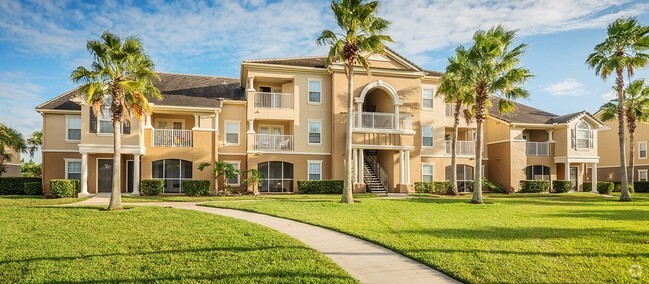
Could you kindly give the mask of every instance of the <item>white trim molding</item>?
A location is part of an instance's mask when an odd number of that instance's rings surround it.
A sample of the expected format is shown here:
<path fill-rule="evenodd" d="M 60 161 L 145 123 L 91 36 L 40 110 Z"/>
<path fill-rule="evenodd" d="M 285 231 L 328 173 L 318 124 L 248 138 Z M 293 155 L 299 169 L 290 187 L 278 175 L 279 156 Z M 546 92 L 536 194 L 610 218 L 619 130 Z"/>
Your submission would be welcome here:
<path fill-rule="evenodd" d="M 319 179 L 317 180 L 323 180 L 323 174 L 322 176 L 323 168 L 322 170 L 323 161 L 321 160 L 307 160 L 307 180 L 312 180 L 310 179 L 311 171 L 310 173 L 311 168 L 310 165 L 313 164 L 318 164 L 319 166 L 319 173 L 316 173 L 319 175 Z"/>
<path fill-rule="evenodd" d="M 240 171 L 241 169 L 241 161 L 239 160 L 224 160 L 222 161 L 232 165 L 235 166 L 236 169 Z M 239 172 L 237 175 L 237 183 L 235 184 L 230 184 L 228 181 L 228 185 L 237 187 L 241 186 L 241 175 Z"/>

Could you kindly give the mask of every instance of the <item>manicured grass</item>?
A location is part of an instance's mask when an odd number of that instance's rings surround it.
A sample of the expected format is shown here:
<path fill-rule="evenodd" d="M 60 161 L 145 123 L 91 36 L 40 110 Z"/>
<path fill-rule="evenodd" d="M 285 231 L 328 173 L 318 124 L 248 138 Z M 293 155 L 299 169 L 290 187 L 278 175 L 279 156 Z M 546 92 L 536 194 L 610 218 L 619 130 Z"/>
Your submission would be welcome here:
<path fill-rule="evenodd" d="M 340 200 L 340 195 L 322 194 L 265 194 L 261 195 L 242 195 L 220 196 L 201 196 L 171 195 L 147 196 L 123 196 L 122 200 L 126 203 L 162 202 L 192 202 L 215 201 L 228 201 L 251 200 L 284 200 L 307 199 L 322 199 L 327 200 L 336 199 Z M 378 196 L 373 194 L 355 194 L 354 198 L 370 198 Z"/>
<path fill-rule="evenodd" d="M 169 282 L 271 283 L 352 283 L 356 281 L 326 257 L 292 238 L 261 226 L 234 219 L 198 212 L 167 208 L 138 207 L 120 211 L 106 211 L 95 208 L 49 207 L 1 207 L 0 215 L 0 283 L 34 282 L 64 283 Z"/>
<path fill-rule="evenodd" d="M 16 195 L 0 195 L 0 207 L 15 206 L 26 206 L 49 205 L 65 204 L 79 202 L 89 199 L 87 197 L 81 198 L 45 198 L 42 196 Z"/>
<path fill-rule="evenodd" d="M 328 200 L 268 200 L 261 202 L 209 202 L 211 206 L 249 210 L 292 219 L 330 228 L 363 238 L 393 249 L 463 281 L 473 283 L 649 283 L 649 194 L 634 194 L 634 202 L 620 202 L 615 198 L 586 193 L 565 194 L 531 194 L 487 195 L 485 205 L 474 205 L 467 203 L 471 196 L 453 197 L 431 196 L 408 199 L 364 199 L 358 204 L 340 204 L 335 197 Z M 635 263 L 643 268 L 642 276 L 634 278 L 629 271 Z"/>

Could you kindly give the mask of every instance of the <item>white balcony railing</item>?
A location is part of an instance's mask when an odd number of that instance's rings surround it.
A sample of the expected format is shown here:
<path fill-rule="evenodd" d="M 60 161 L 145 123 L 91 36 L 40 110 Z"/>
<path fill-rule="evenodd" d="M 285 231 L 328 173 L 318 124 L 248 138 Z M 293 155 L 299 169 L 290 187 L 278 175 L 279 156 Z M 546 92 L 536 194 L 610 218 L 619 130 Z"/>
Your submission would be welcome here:
<path fill-rule="evenodd" d="M 153 129 L 152 133 L 153 147 L 192 147 L 192 130 L 170 129 Z"/>
<path fill-rule="evenodd" d="M 412 130 L 412 115 L 408 114 L 400 114 L 397 121 L 395 118 L 395 113 L 363 112 L 354 112 L 352 121 L 354 129 L 370 129 L 393 130 Z"/>
<path fill-rule="evenodd" d="M 526 152 L 527 156 L 549 156 L 550 154 L 550 143 L 546 142 L 527 142 L 526 145 Z"/>
<path fill-rule="evenodd" d="M 283 108 L 288 109 L 293 109 L 293 94 L 285 93 L 258 92 L 254 92 L 254 103 L 255 107 L 260 108 L 268 108 L 279 109 Z"/>
<path fill-rule="evenodd" d="M 475 141 L 455 141 L 457 142 L 456 147 L 456 154 L 460 156 L 474 156 L 475 154 Z M 451 155 L 452 151 L 452 145 L 450 140 L 446 140 L 446 152 L 445 150 L 446 155 Z"/>
<path fill-rule="evenodd" d="M 286 135 L 264 134 L 256 134 L 254 144 L 255 150 L 274 151 L 293 151 L 294 147 L 293 140 L 293 135 Z"/>

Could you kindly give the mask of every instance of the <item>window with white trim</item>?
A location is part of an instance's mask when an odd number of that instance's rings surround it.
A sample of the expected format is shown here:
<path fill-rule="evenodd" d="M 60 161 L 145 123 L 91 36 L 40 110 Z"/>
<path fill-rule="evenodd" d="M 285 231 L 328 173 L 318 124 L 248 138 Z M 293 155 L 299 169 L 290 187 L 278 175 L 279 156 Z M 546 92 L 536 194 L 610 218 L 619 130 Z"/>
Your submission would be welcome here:
<path fill-rule="evenodd" d="M 643 170 L 638 170 L 638 181 L 640 181 L 645 182 L 649 180 L 648 173 L 649 171 L 646 169 L 641 169 Z"/>
<path fill-rule="evenodd" d="M 67 135 L 66 133 L 67 140 L 70 140 L 77 141 L 81 139 L 81 116 L 77 115 L 69 115 L 67 116 L 66 117 L 66 121 Z"/>
<path fill-rule="evenodd" d="M 321 180 L 322 178 L 322 161 L 308 161 L 308 180 Z"/>
<path fill-rule="evenodd" d="M 317 120 L 309 120 L 308 123 L 308 144 L 321 144 L 321 121 Z"/>
<path fill-rule="evenodd" d="M 239 161 L 224 161 L 227 163 L 232 165 L 237 171 L 236 177 L 232 178 L 227 180 L 229 186 L 240 186 L 241 182 L 240 179 L 240 175 L 239 171 L 241 170 L 240 167 L 241 162 Z"/>
<path fill-rule="evenodd" d="M 321 103 L 322 87 L 322 81 L 320 80 L 313 80 L 309 79 L 308 82 L 308 102 L 317 104 Z"/>
<path fill-rule="evenodd" d="M 426 87 L 422 88 L 422 108 L 425 109 L 432 109 L 433 107 L 434 89 L 431 87 Z"/>
<path fill-rule="evenodd" d="M 237 145 L 239 144 L 240 122 L 238 121 L 226 121 L 225 124 L 225 144 L 228 145 Z"/>
<path fill-rule="evenodd" d="M 422 164 L 422 182 L 432 182 L 433 180 L 433 165 L 431 164 Z"/>
<path fill-rule="evenodd" d="M 81 160 L 66 160 L 65 166 L 66 174 L 66 179 L 75 179 L 80 180 L 81 176 Z"/>
<path fill-rule="evenodd" d="M 583 121 L 577 122 L 577 124 L 573 133 L 573 140 L 575 148 L 580 149 L 593 148 L 594 143 L 593 134 L 588 124 Z"/>
<path fill-rule="evenodd" d="M 112 99 L 108 98 L 104 103 L 102 106 L 101 111 L 101 115 L 97 118 L 99 126 L 98 129 L 98 133 L 100 133 L 109 134 L 114 133 L 114 128 L 113 128 L 111 115 L 110 106 L 112 102 Z"/>
<path fill-rule="evenodd" d="M 647 142 L 645 141 L 643 142 L 639 142 L 638 145 L 639 150 L 638 153 L 639 159 L 646 159 L 647 157 Z"/>
<path fill-rule="evenodd" d="M 422 146 L 427 147 L 432 147 L 433 145 L 433 128 L 428 126 L 424 126 L 423 128 L 422 126 Z"/>

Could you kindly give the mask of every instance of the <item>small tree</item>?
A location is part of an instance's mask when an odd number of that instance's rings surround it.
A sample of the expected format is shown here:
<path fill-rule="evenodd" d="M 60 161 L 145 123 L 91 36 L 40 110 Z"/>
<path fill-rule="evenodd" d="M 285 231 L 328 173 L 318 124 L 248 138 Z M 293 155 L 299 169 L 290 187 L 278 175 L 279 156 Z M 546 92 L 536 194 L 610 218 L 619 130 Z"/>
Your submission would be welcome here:
<path fill-rule="evenodd" d="M 31 134 L 31 135 L 27 140 L 27 150 L 30 156 L 30 160 L 34 158 L 35 153 L 39 150 L 42 145 L 42 132 L 40 131 L 36 131 Z"/>
<path fill-rule="evenodd" d="M 27 162 L 26 163 L 23 159 L 21 162 L 21 166 L 20 173 L 21 171 L 21 176 L 26 177 L 41 177 L 42 173 L 42 165 L 38 163 L 36 163 L 32 160 L 31 159 Z"/>
<path fill-rule="evenodd" d="M 25 141 L 21 133 L 16 130 L 5 125 L 0 123 L 0 175 L 4 174 L 7 170 L 6 163 L 10 161 L 20 157 L 12 157 L 10 150 L 19 153 L 24 152 L 26 148 Z"/>
<path fill-rule="evenodd" d="M 258 186 L 257 186 L 263 177 L 263 174 L 259 171 L 255 169 L 250 169 L 246 171 L 245 170 L 246 177 L 247 178 L 243 180 L 243 184 L 247 186 L 249 185 L 252 186 L 252 194 L 255 195 L 259 195 L 259 191 Z"/>
<path fill-rule="evenodd" d="M 208 163 L 202 163 L 197 167 L 201 171 L 210 166 L 214 166 L 212 172 L 214 175 L 216 180 L 215 185 L 215 190 L 214 195 L 221 195 L 225 193 L 220 191 L 219 190 L 218 180 L 220 177 L 224 177 L 224 184 L 228 192 L 232 189 L 228 183 L 228 179 L 236 178 L 240 171 L 235 168 L 232 164 L 222 161 L 216 161 L 212 164 Z"/>

